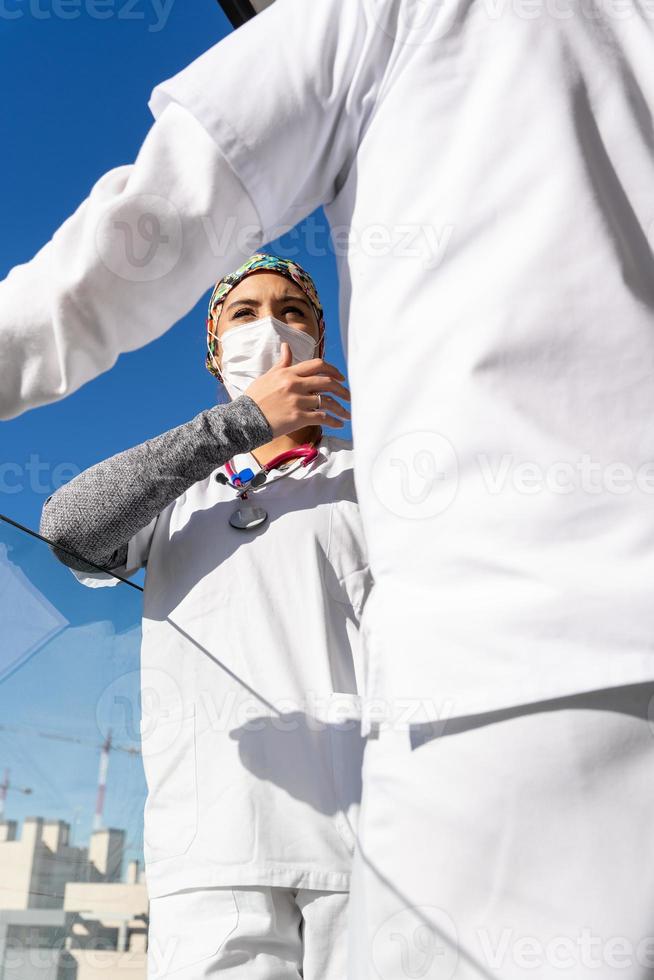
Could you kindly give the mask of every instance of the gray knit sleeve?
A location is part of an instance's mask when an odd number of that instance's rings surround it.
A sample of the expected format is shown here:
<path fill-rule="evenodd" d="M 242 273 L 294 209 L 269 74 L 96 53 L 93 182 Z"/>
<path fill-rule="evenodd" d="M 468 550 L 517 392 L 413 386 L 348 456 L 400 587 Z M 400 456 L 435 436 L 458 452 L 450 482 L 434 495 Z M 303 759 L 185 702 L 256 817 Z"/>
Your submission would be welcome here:
<path fill-rule="evenodd" d="M 227 404 L 215 406 L 202 412 L 188 422 L 91 467 L 60 488 L 46 500 L 41 514 L 40 533 L 52 543 L 52 551 L 62 563 L 81 571 L 94 571 L 96 565 L 108 570 L 125 565 L 128 541 L 156 517 L 162 510 L 195 483 L 204 479 L 216 468 L 238 453 L 248 452 L 271 441 L 274 437 L 268 421 L 255 401 L 245 394 Z"/>

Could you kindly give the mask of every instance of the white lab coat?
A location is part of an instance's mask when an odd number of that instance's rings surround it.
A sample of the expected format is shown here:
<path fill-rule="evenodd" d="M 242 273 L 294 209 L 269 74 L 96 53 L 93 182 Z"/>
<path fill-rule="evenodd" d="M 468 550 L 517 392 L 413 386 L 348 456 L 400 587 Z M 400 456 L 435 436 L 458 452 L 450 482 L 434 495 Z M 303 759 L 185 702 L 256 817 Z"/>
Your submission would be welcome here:
<path fill-rule="evenodd" d="M 249 497 L 266 508 L 270 518 L 260 530 L 240 531 L 230 527 L 229 516 L 236 506 L 234 490 L 214 480 L 221 467 L 180 496 L 129 542 L 127 563 L 117 571 L 127 576 L 146 563 L 141 661 L 142 747 L 148 794 L 144 817 L 144 852 L 150 897 L 188 888 L 255 885 L 342 891 L 348 890 L 361 782 L 362 743 L 357 675 L 362 671 L 358 626 L 361 610 L 372 585 L 354 490 L 351 441 L 324 434 L 318 458 Z M 73 572 L 80 581 L 95 587 L 117 582 L 106 574 Z M 234 467 L 261 470 L 254 456 L 246 453 L 235 456 Z"/>
<path fill-rule="evenodd" d="M 348 229 L 349 247 L 340 246 L 341 314 L 351 388 L 356 481 L 375 585 L 362 622 L 370 657 L 375 714 L 415 720 L 456 715 L 654 677 L 654 547 L 654 427 L 654 261 L 646 233 L 654 220 L 654 150 L 644 106 L 654 104 L 654 19 L 634 3 L 620 18 L 579 9 L 527 17 L 510 4 L 494 19 L 483 4 L 323 3 L 284 0 L 153 91 L 150 106 L 158 116 L 172 100 L 191 110 L 213 136 L 244 183 L 260 216 L 265 238 L 277 221 L 300 217 L 322 202 L 333 229 Z M 250 65 L 265 62 L 265 85 L 248 86 Z"/>

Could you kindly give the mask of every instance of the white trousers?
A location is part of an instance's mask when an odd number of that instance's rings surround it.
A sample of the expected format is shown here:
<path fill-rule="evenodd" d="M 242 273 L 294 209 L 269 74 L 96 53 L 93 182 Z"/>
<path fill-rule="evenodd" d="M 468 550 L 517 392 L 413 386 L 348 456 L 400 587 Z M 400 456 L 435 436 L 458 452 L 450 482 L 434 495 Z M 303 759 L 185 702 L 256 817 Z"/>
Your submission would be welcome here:
<path fill-rule="evenodd" d="M 351 893 L 351 938 L 348 980 L 479 980 L 483 978 L 557 980 L 652 980 L 654 969 L 654 681 L 418 727 L 409 732 L 382 730 L 366 744 L 363 795 Z"/>
<path fill-rule="evenodd" d="M 346 924 L 348 893 L 274 887 L 217 887 L 184 890 L 150 900 L 150 918 L 148 942 L 148 980 L 203 980 L 218 974 L 228 980 L 343 980 L 346 974 L 347 946 Z"/>

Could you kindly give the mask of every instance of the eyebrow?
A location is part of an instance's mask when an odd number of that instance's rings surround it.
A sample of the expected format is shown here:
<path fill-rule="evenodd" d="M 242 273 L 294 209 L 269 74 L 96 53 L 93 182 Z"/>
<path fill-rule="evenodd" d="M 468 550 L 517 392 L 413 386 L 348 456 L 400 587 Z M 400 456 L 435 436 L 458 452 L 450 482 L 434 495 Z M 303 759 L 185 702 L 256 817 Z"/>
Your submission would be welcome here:
<path fill-rule="evenodd" d="M 260 305 L 261 301 L 254 299 L 243 298 L 233 301 L 226 309 L 227 311 L 239 305 L 248 305 L 256 307 Z M 291 301 L 304 304 L 310 309 L 310 304 L 308 300 L 302 297 L 297 296 L 293 294 L 286 294 L 278 298 L 278 302 Z"/>

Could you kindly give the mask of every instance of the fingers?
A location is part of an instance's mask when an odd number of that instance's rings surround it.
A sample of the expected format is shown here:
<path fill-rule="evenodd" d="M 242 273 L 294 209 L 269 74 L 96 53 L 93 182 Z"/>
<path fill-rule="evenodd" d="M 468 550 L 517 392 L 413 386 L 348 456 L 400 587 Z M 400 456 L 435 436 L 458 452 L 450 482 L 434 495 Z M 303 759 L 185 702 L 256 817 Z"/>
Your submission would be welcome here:
<path fill-rule="evenodd" d="M 317 374 L 327 374 L 338 379 L 345 380 L 345 377 L 336 366 L 320 358 L 315 358 L 293 365 L 293 369 L 299 377 L 304 377 Z"/>
<path fill-rule="evenodd" d="M 341 419 L 349 420 L 351 416 L 350 410 L 335 399 L 328 395 L 321 394 L 320 405 L 320 409 L 316 409 L 317 403 L 316 393 L 306 396 L 302 396 L 299 400 L 299 406 L 307 417 L 306 421 L 315 423 L 316 419 L 324 418 L 329 425 L 335 421 L 342 425 Z M 333 413 L 337 419 L 332 419 L 331 415 L 327 413 Z"/>
<path fill-rule="evenodd" d="M 305 393 L 318 392 L 331 392 L 341 398 L 351 402 L 351 396 L 349 390 L 339 382 L 323 374 L 300 378 L 297 380 L 298 390 Z"/>
<path fill-rule="evenodd" d="M 314 425 L 318 424 L 333 428 L 341 428 L 345 426 L 345 421 L 337 417 L 331 416 L 325 410 L 306 413 L 306 417 L 302 419 L 302 424 L 309 425 Z"/>
<path fill-rule="evenodd" d="M 347 420 L 351 418 L 351 413 L 348 407 L 341 405 L 341 403 L 335 399 L 327 395 L 321 394 L 320 402 L 321 410 L 326 410 L 342 418 Z"/>
<path fill-rule="evenodd" d="M 292 354 L 289 343 L 284 341 L 281 345 L 281 349 L 279 358 L 276 365 L 286 367 L 292 365 Z"/>

